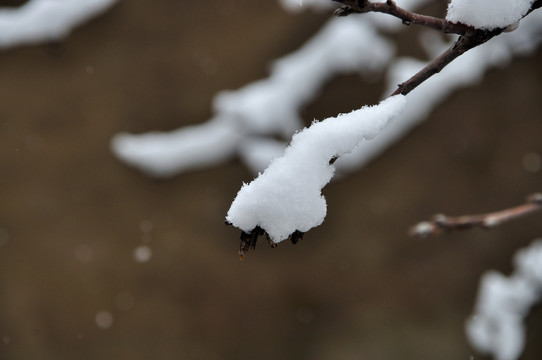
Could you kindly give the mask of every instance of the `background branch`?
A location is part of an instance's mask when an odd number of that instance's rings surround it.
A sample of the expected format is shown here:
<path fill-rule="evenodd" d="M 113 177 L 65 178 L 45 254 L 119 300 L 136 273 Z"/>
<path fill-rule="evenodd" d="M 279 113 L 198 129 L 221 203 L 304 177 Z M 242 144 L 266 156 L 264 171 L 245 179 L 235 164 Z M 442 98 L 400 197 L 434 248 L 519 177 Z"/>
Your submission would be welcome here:
<path fill-rule="evenodd" d="M 506 222 L 520 218 L 538 211 L 542 209 L 542 193 L 537 193 L 528 196 L 525 203 L 517 206 L 494 212 L 472 215 L 466 215 L 454 217 L 443 215 L 444 214 L 435 215 L 432 220 L 420 222 L 409 230 L 409 234 L 413 236 L 423 236 L 436 235 L 444 231 L 463 230 L 477 227 L 482 228 L 491 228 Z"/>

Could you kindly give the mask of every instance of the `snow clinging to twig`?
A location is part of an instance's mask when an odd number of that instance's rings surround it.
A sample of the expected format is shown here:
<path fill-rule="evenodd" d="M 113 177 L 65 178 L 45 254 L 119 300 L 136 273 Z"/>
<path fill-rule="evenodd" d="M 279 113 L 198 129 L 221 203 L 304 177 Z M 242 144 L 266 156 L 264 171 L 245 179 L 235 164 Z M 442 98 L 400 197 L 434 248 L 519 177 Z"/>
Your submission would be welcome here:
<path fill-rule="evenodd" d="M 267 232 L 273 242 L 280 242 L 296 231 L 305 232 L 323 222 L 327 210 L 326 202 L 320 190 L 332 179 L 335 167 L 329 162 L 334 158 L 350 152 L 362 141 L 374 138 L 387 124 L 391 119 L 399 115 L 406 105 L 406 98 L 401 95 L 388 98 L 376 106 L 366 107 L 319 122 L 315 122 L 308 128 L 296 134 L 282 157 L 275 159 L 268 168 L 249 184 L 244 184 L 230 207 L 226 220 L 247 233 L 258 226 Z"/>
<path fill-rule="evenodd" d="M 449 5 L 446 19 L 452 22 L 460 22 L 478 28 L 490 30 L 498 28 L 505 28 L 511 25 L 518 23 L 521 19 L 529 10 L 535 0 L 452 0 Z"/>

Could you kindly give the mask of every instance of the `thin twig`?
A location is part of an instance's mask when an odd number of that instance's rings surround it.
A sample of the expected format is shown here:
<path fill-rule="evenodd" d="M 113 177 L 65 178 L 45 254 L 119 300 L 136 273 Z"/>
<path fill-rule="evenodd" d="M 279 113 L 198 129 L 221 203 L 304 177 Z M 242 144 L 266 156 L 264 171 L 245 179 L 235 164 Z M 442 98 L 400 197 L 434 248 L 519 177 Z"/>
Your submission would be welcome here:
<path fill-rule="evenodd" d="M 506 222 L 520 218 L 538 211 L 542 210 L 542 193 L 537 193 L 528 196 L 525 203 L 517 206 L 494 212 L 472 215 L 466 215 L 454 217 L 443 215 L 444 214 L 435 215 L 432 220 L 420 222 L 409 230 L 409 234 L 413 236 L 419 236 L 423 237 L 440 234 L 445 231 L 462 230 L 478 227 L 488 229 Z"/>
<path fill-rule="evenodd" d="M 474 27 L 464 24 L 451 22 L 445 19 L 414 13 L 398 6 L 394 1 L 390 0 L 380 3 L 375 3 L 368 0 L 332 0 L 345 5 L 336 10 L 335 15 L 340 16 L 346 16 L 352 13 L 359 13 L 378 12 L 391 15 L 401 19 L 404 24 L 408 25 L 412 24 L 425 26 L 447 33 L 452 33 L 460 35 L 465 35 L 475 31 Z"/>
<path fill-rule="evenodd" d="M 434 75 L 438 73 L 446 66 L 454 60 L 469 50 L 486 42 L 495 36 L 501 33 L 500 29 L 492 31 L 486 31 L 478 30 L 468 35 L 460 36 L 456 42 L 451 47 L 438 57 L 432 61 L 416 74 L 406 81 L 398 85 L 398 88 L 392 94 L 391 96 L 401 94 L 406 95 L 422 83 Z"/>

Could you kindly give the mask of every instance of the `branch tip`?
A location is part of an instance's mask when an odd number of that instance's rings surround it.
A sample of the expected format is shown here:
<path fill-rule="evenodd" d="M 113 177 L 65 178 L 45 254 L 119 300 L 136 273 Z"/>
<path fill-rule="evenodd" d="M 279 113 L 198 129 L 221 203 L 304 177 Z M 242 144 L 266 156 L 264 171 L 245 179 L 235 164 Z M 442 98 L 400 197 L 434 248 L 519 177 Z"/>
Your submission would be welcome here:
<path fill-rule="evenodd" d="M 257 225 L 252 231 L 248 232 L 242 231 L 240 237 L 240 246 L 238 254 L 239 254 L 240 260 L 244 260 L 245 253 L 251 250 L 255 250 L 257 241 L 259 237 L 265 234 L 268 244 L 271 248 L 275 248 L 279 245 L 271 239 L 269 235 L 264 229 Z M 303 239 L 304 233 L 296 229 L 289 237 L 292 244 L 296 244 Z"/>
<path fill-rule="evenodd" d="M 420 222 L 409 230 L 410 235 L 415 236 L 426 237 L 430 235 L 436 235 L 444 231 L 463 230 L 476 227 L 486 229 L 490 229 L 506 222 L 520 218 L 538 211 L 542 210 L 542 193 L 536 193 L 527 197 L 526 202 L 516 206 L 493 212 L 481 214 L 457 216 L 455 217 L 438 214 L 433 216 L 431 220 Z"/>

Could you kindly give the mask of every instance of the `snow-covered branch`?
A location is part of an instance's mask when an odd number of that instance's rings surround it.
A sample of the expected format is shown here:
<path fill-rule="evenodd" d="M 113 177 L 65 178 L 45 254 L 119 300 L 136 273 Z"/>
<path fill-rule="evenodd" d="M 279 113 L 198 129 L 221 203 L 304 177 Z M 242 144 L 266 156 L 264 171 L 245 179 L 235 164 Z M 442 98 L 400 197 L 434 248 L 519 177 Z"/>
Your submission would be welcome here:
<path fill-rule="evenodd" d="M 231 206 L 226 217 L 227 222 L 242 230 L 244 234 L 265 232 L 273 243 L 278 243 L 296 232 L 303 233 L 322 223 L 327 211 L 326 202 L 320 191 L 332 179 L 335 169 L 333 163 L 336 158 L 350 152 L 362 141 L 374 138 L 390 121 L 401 113 L 407 104 L 404 95 L 391 96 L 377 106 L 365 107 L 347 114 L 342 114 L 336 117 L 313 123 L 310 127 L 294 135 L 290 144 L 282 157 L 275 159 L 267 169 L 249 184 L 244 184 Z M 244 242 L 242 242 L 240 252 L 241 257 L 245 249 Z"/>
<path fill-rule="evenodd" d="M 57 41 L 65 37 L 77 26 L 95 16 L 105 11 L 119 0 L 84 0 L 70 1 L 48 0 L 32 0 L 17 8 L 0 8 L 0 48 L 10 48 L 15 46 L 32 44 L 51 41 Z"/>
<path fill-rule="evenodd" d="M 467 321 L 466 328 L 468 339 L 477 350 L 485 354 L 491 355 L 497 360 L 517 360 L 523 351 L 525 340 L 525 330 L 523 321 L 533 305 L 540 301 L 542 293 L 542 239 L 537 239 L 529 247 L 521 250 L 514 256 L 515 270 L 508 278 L 495 271 L 487 272 L 482 278 L 474 313 L 471 318 Z"/>
<path fill-rule="evenodd" d="M 449 5 L 446 19 L 450 22 L 467 24 L 478 29 L 487 30 L 491 31 L 497 29 L 513 29 L 524 16 L 528 14 L 534 9 L 540 7 L 540 1 L 530 0 L 517 0 L 513 1 L 505 0 L 452 0 Z"/>

